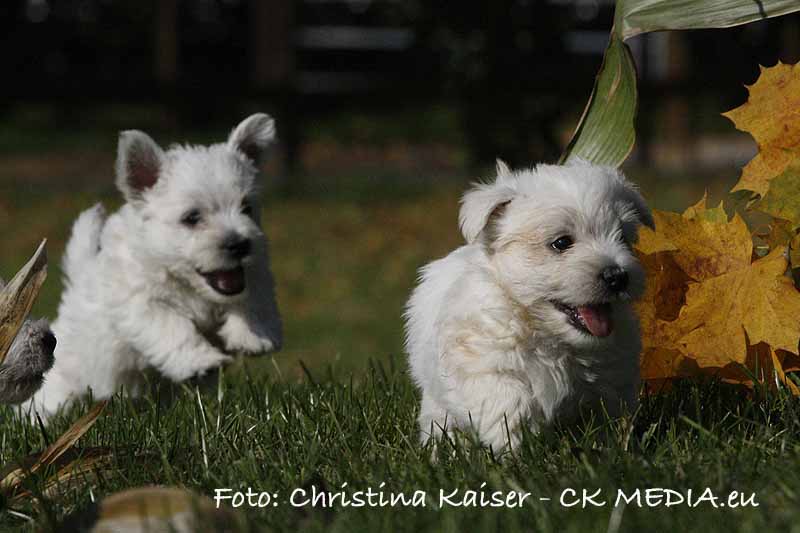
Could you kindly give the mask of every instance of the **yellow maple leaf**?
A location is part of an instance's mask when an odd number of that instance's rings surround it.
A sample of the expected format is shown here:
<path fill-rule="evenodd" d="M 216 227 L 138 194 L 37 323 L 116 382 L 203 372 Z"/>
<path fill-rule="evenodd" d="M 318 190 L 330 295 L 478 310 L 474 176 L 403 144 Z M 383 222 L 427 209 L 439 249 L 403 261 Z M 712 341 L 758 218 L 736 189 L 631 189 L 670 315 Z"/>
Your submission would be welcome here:
<path fill-rule="evenodd" d="M 703 199 L 700 204 L 692 207 L 683 214 L 655 210 L 653 214 L 657 231 L 642 228 L 636 248 L 641 254 L 647 255 L 670 250 L 677 265 L 695 281 L 701 281 L 721 274 L 734 268 L 748 266 L 751 261 L 753 245 L 749 231 L 745 223 L 737 213 L 730 222 L 720 207 L 706 210 Z"/>
<path fill-rule="evenodd" d="M 707 205 L 707 191 L 706 191 L 700 201 L 686 209 L 683 214 L 683 217 L 690 220 L 697 219 L 706 220 L 710 222 L 717 222 L 724 223 L 728 221 L 728 217 L 723 207 L 723 202 L 720 202 L 718 206 L 714 208 L 708 208 Z"/>
<path fill-rule="evenodd" d="M 676 378 L 697 376 L 701 371 L 693 361 L 676 350 L 665 349 L 656 347 L 651 348 L 643 351 L 641 359 L 641 379 L 648 382 L 658 382 L 662 380 Z"/>
<path fill-rule="evenodd" d="M 642 366 L 642 378 L 647 380 L 696 375 L 699 368 L 696 362 L 682 354 L 676 347 L 675 321 L 685 304 L 689 283 L 699 281 L 725 273 L 732 269 L 748 267 L 752 251 L 751 241 L 746 227 L 738 217 L 729 222 L 721 207 L 707 209 L 705 195 L 698 203 L 686 210 L 683 215 L 655 210 L 653 214 L 657 231 L 642 228 L 636 248 L 639 258 L 647 273 L 645 293 L 635 306 L 640 320 L 643 341 Z"/>
<path fill-rule="evenodd" d="M 642 378 L 660 386 L 673 378 L 713 374 L 725 381 L 753 385 L 753 381 L 786 387 L 799 396 L 800 390 L 786 373 L 800 371 L 800 294 L 787 274 L 790 269 L 800 288 L 800 144 L 800 67 L 780 64 L 763 70 L 759 79 L 750 89 L 748 103 L 725 114 L 739 129 L 750 133 L 759 145 L 759 153 L 745 168 L 734 190 L 750 191 L 734 198 L 751 212 L 747 219 L 756 226 L 753 236 L 738 213 L 729 219 L 722 205 L 709 209 L 706 196 L 682 213 L 654 212 L 656 231 L 642 230 L 636 250 L 648 274 L 645 294 L 636 306 L 642 327 Z"/>
<path fill-rule="evenodd" d="M 686 303 L 668 333 L 673 337 L 673 348 L 694 358 L 700 367 L 721 367 L 731 362 L 745 363 L 748 344 L 766 343 L 773 348 L 796 353 L 800 336 L 800 295 L 785 274 L 788 265 L 785 248 L 777 248 L 768 255 L 745 268 L 740 268 L 700 283 L 691 283 L 686 294 Z"/>
<path fill-rule="evenodd" d="M 791 163 L 800 157 L 800 64 L 790 65 L 780 63 L 770 68 L 761 67 L 761 73 L 756 83 L 749 87 L 749 97 L 747 102 L 740 107 L 723 114 L 734 122 L 737 129 L 750 133 L 758 144 L 759 154 L 744 167 L 740 180 L 731 191 L 744 190 L 752 191 L 764 197 L 769 189 L 771 180 L 784 172 Z"/>
<path fill-rule="evenodd" d="M 643 341 L 642 378 L 656 382 L 668 378 L 715 374 L 727 381 L 749 382 L 748 374 L 741 368 L 757 366 L 768 371 L 789 387 L 784 373 L 795 369 L 800 358 L 797 354 L 800 335 L 800 295 L 785 274 L 788 266 L 786 246 L 775 245 L 769 255 L 753 262 L 753 240 L 744 222 L 737 214 L 729 221 L 721 206 L 708 210 L 705 198 L 681 214 L 655 211 L 657 232 L 643 231 L 636 249 L 648 275 L 645 293 L 636 306 L 640 319 Z M 786 360 L 789 371 L 780 365 Z"/>

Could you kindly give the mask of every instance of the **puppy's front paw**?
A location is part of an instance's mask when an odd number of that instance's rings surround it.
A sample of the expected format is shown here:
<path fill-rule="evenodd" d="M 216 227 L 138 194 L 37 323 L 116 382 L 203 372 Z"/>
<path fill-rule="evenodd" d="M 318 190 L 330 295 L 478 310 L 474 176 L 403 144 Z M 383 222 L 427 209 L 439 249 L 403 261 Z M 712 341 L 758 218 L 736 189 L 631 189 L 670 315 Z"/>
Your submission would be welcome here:
<path fill-rule="evenodd" d="M 232 362 L 234 357 L 221 353 L 211 353 L 193 362 L 193 370 L 189 377 L 201 377 L 212 371 L 214 371 Z"/>
<path fill-rule="evenodd" d="M 212 349 L 186 354 L 181 354 L 185 356 L 178 358 L 171 358 L 157 367 L 162 373 L 174 382 L 179 383 L 194 377 L 200 377 L 233 361 L 233 357 Z"/>
<path fill-rule="evenodd" d="M 232 353 L 256 354 L 267 353 L 274 351 L 274 343 L 269 339 L 250 334 L 250 335 L 240 337 L 236 339 L 227 339 L 225 344 L 226 350 Z"/>
<path fill-rule="evenodd" d="M 224 343 L 226 351 L 233 353 L 255 354 L 272 352 L 276 348 L 273 342 L 270 338 L 252 331 L 243 317 L 236 315 L 230 315 L 220 330 L 219 334 Z"/>

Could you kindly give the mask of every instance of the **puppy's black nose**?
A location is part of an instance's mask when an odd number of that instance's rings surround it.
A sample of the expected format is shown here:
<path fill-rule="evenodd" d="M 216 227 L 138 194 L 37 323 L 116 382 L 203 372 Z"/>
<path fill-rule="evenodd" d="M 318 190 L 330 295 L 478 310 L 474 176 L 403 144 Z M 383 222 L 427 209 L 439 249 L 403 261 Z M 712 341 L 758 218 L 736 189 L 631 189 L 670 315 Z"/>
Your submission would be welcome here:
<path fill-rule="evenodd" d="M 614 292 L 619 292 L 623 291 L 627 288 L 629 279 L 628 274 L 625 270 L 617 266 L 611 266 L 602 270 L 601 277 L 608 289 Z"/>
<path fill-rule="evenodd" d="M 47 353 L 52 354 L 56 346 L 57 342 L 55 335 L 52 332 L 48 331 L 42 336 L 42 344 L 45 349 Z"/>
<path fill-rule="evenodd" d="M 237 259 L 242 259 L 250 254 L 251 246 L 251 242 L 249 239 L 236 235 L 230 235 L 222 242 L 222 248 L 231 256 Z"/>

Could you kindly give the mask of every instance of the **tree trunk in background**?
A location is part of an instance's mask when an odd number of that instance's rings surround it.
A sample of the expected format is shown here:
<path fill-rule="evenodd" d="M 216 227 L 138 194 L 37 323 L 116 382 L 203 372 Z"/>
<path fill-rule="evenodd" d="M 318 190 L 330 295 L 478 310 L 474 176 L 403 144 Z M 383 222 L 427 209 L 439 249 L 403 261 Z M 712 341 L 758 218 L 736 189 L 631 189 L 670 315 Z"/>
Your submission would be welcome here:
<path fill-rule="evenodd" d="M 250 56 L 253 87 L 258 91 L 283 88 L 290 83 L 293 66 L 293 50 L 292 27 L 293 17 L 291 0 L 249 0 Z"/>
<path fill-rule="evenodd" d="M 160 86 L 174 87 L 177 83 L 178 77 L 178 45 L 177 30 L 178 0 L 156 0 L 155 39 L 155 74 L 156 80 Z"/>

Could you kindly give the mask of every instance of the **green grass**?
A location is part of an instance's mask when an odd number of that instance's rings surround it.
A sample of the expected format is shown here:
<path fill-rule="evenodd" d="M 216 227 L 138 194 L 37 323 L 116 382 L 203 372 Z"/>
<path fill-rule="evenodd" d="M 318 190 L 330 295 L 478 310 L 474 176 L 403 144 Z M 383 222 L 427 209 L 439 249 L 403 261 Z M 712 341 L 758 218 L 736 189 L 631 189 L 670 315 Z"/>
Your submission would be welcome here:
<path fill-rule="evenodd" d="M 189 487 L 211 497 L 217 487 L 277 493 L 278 507 L 243 509 L 253 530 L 354 531 L 604 531 L 618 521 L 619 531 L 797 531 L 796 508 L 800 482 L 800 423 L 797 401 L 780 393 L 757 392 L 753 397 L 716 383 L 683 384 L 660 396 L 646 397 L 631 422 L 588 420 L 576 428 L 557 428 L 540 435 L 526 435 L 521 448 L 498 459 L 490 451 L 463 444 L 445 443 L 430 462 L 431 448 L 417 444 L 415 421 L 417 397 L 401 365 L 375 365 L 357 381 L 318 375 L 293 384 L 264 375 L 254 377 L 242 372 L 222 376 L 219 391 L 182 386 L 170 403 L 151 395 L 135 403 L 117 396 L 80 445 L 110 448 L 112 461 L 88 487 L 81 485 L 44 499 L 43 512 L 18 503 L 14 510 L 57 523 L 69 512 L 89 505 L 92 498 L 133 486 L 163 484 Z M 425 491 L 426 507 L 295 507 L 290 504 L 291 491 L 300 488 L 332 491 L 378 489 L 384 481 L 384 493 Z M 661 507 L 613 506 L 618 492 L 655 487 L 699 494 L 707 488 L 724 498 L 732 491 L 753 495 L 759 507 L 714 509 L 711 505 Z M 439 492 L 478 490 L 519 491 L 532 493 L 521 508 L 498 509 L 439 506 Z M 30 453 L 47 442 L 40 430 L 14 420 L 8 408 L 0 411 L 3 434 L 0 453 L 4 461 Z M 568 489 L 602 492 L 603 507 L 565 507 L 558 502 L 563 494 L 567 504 L 575 499 Z M 23 520 L 3 513 L 0 528 L 27 530 Z M 67 427 L 69 420 L 61 419 L 48 429 L 49 440 Z"/>

